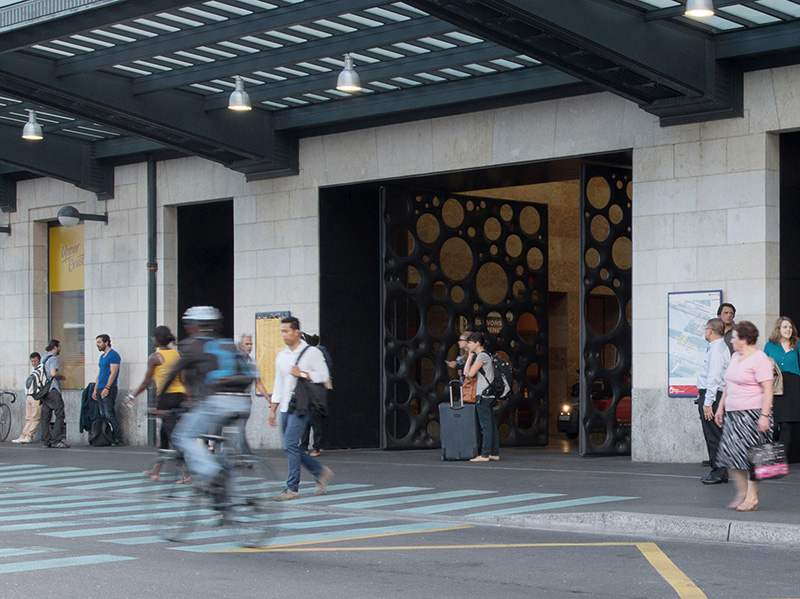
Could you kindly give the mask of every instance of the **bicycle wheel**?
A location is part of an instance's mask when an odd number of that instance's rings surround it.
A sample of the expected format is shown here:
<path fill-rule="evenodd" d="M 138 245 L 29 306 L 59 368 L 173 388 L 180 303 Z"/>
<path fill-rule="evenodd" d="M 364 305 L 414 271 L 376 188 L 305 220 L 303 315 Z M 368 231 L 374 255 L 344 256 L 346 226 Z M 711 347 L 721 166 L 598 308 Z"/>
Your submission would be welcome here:
<path fill-rule="evenodd" d="M 0 442 L 4 442 L 7 438 L 10 431 L 11 423 L 11 414 L 10 409 L 8 405 L 4 403 L 0 403 Z"/>
<path fill-rule="evenodd" d="M 201 521 L 205 506 L 202 496 L 187 478 L 187 472 L 183 460 L 177 456 L 177 452 L 163 450 L 159 453 L 168 454 L 158 457 L 150 471 L 146 483 L 151 489 L 150 497 L 152 501 L 149 513 L 149 521 L 154 532 L 160 537 L 170 541 L 184 541 L 197 527 Z"/>
<path fill-rule="evenodd" d="M 271 499 L 280 490 L 281 482 L 269 462 L 256 456 L 242 455 L 235 457 L 230 464 L 230 477 L 228 483 L 229 494 L 228 523 L 234 530 L 236 543 L 244 547 L 256 548 L 266 546 L 280 528 L 280 514 L 283 510 L 283 505 Z"/>

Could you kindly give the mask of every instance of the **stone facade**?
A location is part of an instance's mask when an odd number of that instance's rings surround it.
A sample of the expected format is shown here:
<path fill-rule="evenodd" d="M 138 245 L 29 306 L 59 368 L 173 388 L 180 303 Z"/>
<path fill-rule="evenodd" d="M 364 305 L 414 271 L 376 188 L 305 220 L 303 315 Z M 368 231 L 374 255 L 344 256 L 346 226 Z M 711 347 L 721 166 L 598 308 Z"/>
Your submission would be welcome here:
<path fill-rule="evenodd" d="M 254 312 L 290 309 L 310 332 L 319 330 L 318 189 L 324 186 L 633 149 L 633 384 L 634 461 L 700 461 L 703 451 L 701 430 L 689 399 L 667 399 L 666 308 L 667 292 L 700 289 L 722 289 L 724 298 L 738 306 L 737 319 L 749 318 L 763 330 L 778 314 L 778 132 L 800 128 L 800 96 L 795 92 L 800 66 L 745 74 L 745 114 L 743 118 L 666 128 L 635 105 L 608 93 L 571 98 L 300 140 L 300 175 L 248 184 L 242 175 L 194 157 L 158 163 L 158 322 L 176 328 L 176 205 L 232 198 L 234 203 L 235 331 L 252 331 Z M 108 201 L 109 224 L 85 224 L 86 380 L 96 376 L 95 334 L 108 333 L 124 361 L 120 377 L 122 388 L 136 387 L 144 375 L 146 360 L 146 165 L 117 167 L 115 199 Z M 13 234 L 0 236 L 0 313 L 3 319 L 0 348 L 0 387 L 21 389 L 28 372 L 27 356 L 34 347 L 40 351 L 47 339 L 46 221 L 54 219 L 59 207 L 70 204 L 85 212 L 102 212 L 106 207 L 91 194 L 55 180 L 37 179 L 18 183 L 18 211 L 9 215 Z M 249 425 L 254 446 L 278 446 L 278 435 L 267 428 L 262 404 Z M 138 409 L 123 415 L 129 442 L 144 442 L 144 414 Z M 69 392 L 69 440 L 78 442 L 76 392 Z M 24 401 L 17 403 L 12 434 L 20 432 Z"/>

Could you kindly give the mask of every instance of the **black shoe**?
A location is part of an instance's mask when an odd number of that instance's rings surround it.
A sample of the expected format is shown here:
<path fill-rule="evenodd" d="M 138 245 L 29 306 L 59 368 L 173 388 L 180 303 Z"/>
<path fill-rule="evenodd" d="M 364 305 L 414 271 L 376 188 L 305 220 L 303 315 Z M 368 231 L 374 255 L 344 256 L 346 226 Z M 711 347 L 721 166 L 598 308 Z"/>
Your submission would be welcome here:
<path fill-rule="evenodd" d="M 124 444 L 122 440 L 118 440 L 111 443 L 111 445 L 112 447 L 123 446 Z"/>
<path fill-rule="evenodd" d="M 711 465 L 711 464 L 710 460 L 704 460 L 701 464 L 702 467 L 710 467 Z"/>
<path fill-rule="evenodd" d="M 701 478 L 701 482 L 704 484 L 719 484 L 728 482 L 728 477 L 717 474 L 712 473 L 708 475 Z"/>

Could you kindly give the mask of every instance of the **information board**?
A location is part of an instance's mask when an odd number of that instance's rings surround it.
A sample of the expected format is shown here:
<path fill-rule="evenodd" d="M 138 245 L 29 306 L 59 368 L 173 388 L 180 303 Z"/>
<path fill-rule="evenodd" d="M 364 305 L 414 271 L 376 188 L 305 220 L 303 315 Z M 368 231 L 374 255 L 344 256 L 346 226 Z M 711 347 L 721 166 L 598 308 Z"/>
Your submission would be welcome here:
<path fill-rule="evenodd" d="M 716 317 L 717 310 L 722 302 L 722 290 L 708 291 L 676 292 L 668 294 L 668 396 L 673 397 L 693 397 L 697 395 L 696 375 L 703 363 L 708 345 L 704 337 L 704 330 L 707 320 Z"/>

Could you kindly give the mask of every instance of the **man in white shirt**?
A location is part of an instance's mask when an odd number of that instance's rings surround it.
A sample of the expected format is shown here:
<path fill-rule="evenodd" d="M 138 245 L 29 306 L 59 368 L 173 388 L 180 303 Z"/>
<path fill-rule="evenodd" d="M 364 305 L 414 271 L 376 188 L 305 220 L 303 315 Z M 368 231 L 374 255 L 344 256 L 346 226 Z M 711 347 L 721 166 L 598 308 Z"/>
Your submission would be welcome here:
<path fill-rule="evenodd" d="M 276 356 L 275 380 L 271 401 L 269 426 L 276 427 L 276 413 L 280 408 L 281 416 L 281 423 L 288 463 L 288 472 L 285 490 L 272 499 L 279 501 L 285 501 L 299 498 L 299 486 L 302 464 L 317 480 L 315 495 L 323 495 L 334 473 L 306 453 L 300 446 L 301 439 L 308 425 L 311 413 L 311 409 L 295 410 L 290 411 L 290 403 L 298 380 L 303 379 L 315 384 L 323 384 L 330 378 L 328 368 L 322 353 L 318 348 L 309 346 L 301 337 L 300 324 L 296 317 L 286 317 L 281 322 L 280 332 L 287 347 Z"/>
<path fill-rule="evenodd" d="M 714 417 L 725 386 L 724 375 L 730 361 L 730 353 L 724 339 L 725 323 L 721 318 L 713 318 L 707 322 L 704 332 L 705 339 L 709 343 L 705 360 L 697 375 L 698 398 L 697 402 L 712 471 L 700 480 L 705 484 L 719 484 L 728 482 L 728 476 L 726 468 L 716 466 L 716 456 L 722 432 L 722 428 L 716 424 Z"/>

